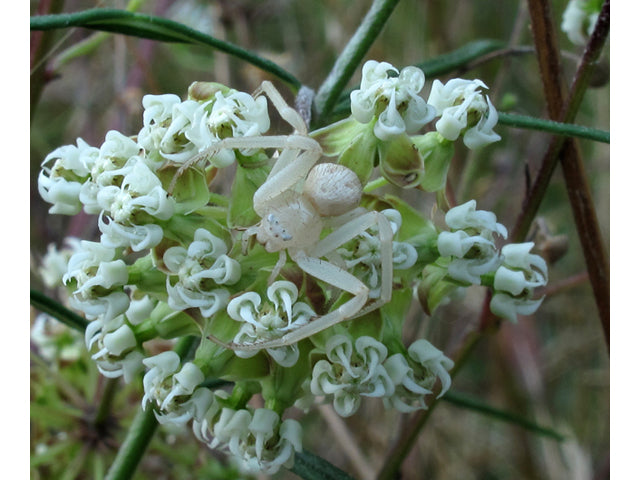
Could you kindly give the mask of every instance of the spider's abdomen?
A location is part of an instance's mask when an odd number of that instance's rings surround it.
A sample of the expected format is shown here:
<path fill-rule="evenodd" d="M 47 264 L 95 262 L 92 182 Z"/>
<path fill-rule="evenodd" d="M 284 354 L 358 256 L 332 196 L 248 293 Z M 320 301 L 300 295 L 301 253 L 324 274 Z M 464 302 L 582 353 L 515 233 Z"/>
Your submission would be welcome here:
<path fill-rule="evenodd" d="M 341 215 L 357 207 L 360 203 L 362 192 L 362 186 L 356 174 L 348 168 L 342 165 L 331 163 L 323 163 L 315 166 L 309 173 L 304 185 L 304 194 L 312 203 L 321 216 L 336 216 Z"/>
<path fill-rule="evenodd" d="M 267 252 L 274 252 L 293 247 L 300 248 L 315 244 L 319 239 L 322 228 L 322 222 L 318 213 L 311 204 L 303 196 L 298 198 L 273 205 L 262 219 L 258 227 L 257 240 L 264 245 Z"/>

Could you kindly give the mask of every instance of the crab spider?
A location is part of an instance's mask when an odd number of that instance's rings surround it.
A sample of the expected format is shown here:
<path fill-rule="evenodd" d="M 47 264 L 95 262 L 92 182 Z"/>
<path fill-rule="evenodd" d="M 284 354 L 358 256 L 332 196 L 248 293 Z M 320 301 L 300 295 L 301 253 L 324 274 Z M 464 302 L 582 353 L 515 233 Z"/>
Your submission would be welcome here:
<path fill-rule="evenodd" d="M 273 167 L 264 183 L 258 188 L 253 197 L 254 210 L 261 218 L 260 222 L 245 231 L 243 239 L 245 246 L 252 235 L 269 252 L 280 252 L 280 258 L 269 279 L 272 283 L 285 262 L 287 255 L 305 272 L 329 285 L 352 294 L 352 298 L 331 312 L 313 319 L 307 324 L 279 338 L 251 344 L 224 343 L 213 337 L 209 338 L 227 348 L 247 351 L 288 346 L 343 321 L 361 316 L 380 307 L 391 299 L 393 266 L 392 253 L 393 230 L 385 214 L 358 207 L 362 193 L 362 187 L 355 173 L 345 166 L 329 163 L 318 163 L 323 153 L 319 144 L 307 134 L 306 124 L 298 112 L 289 106 L 271 83 L 264 81 L 253 97 L 264 93 L 271 101 L 281 117 L 294 128 L 292 135 L 262 136 L 223 139 L 181 167 L 176 176 L 193 164 L 222 149 L 275 149 L 279 152 Z M 380 240 L 381 282 L 380 297 L 368 303 L 370 290 L 363 282 L 329 258 L 331 252 L 375 226 Z M 333 231 L 320 240 L 320 235 L 325 227 L 333 227 Z"/>

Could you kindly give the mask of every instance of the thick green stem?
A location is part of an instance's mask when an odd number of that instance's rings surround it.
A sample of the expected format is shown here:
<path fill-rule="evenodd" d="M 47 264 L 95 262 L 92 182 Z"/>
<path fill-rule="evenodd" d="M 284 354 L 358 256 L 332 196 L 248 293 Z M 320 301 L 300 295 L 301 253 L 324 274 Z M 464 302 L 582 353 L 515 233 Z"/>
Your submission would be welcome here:
<path fill-rule="evenodd" d="M 109 417 L 112 409 L 113 400 L 118 391 L 118 387 L 120 383 L 120 378 L 108 378 L 105 383 L 97 410 L 94 419 L 94 424 L 98 429 L 105 424 Z"/>
<path fill-rule="evenodd" d="M 110 469 L 106 476 L 106 480 L 127 480 L 132 478 L 139 463 L 153 437 L 158 424 L 154 414 L 153 408 L 148 408 L 144 411 L 141 407 L 133 421 Z M 198 337 L 183 337 L 177 343 L 174 351 L 183 359 L 188 355 L 197 341 L 199 341 Z"/>
<path fill-rule="evenodd" d="M 374 0 L 373 4 L 360 25 L 337 59 L 331 71 L 319 89 L 314 101 L 315 110 L 317 117 L 315 123 L 322 122 L 331 112 L 342 91 L 372 44 L 378 36 L 399 0 Z"/>
<path fill-rule="evenodd" d="M 69 327 L 80 332 L 84 332 L 89 322 L 84 318 L 68 309 L 58 302 L 48 297 L 41 292 L 32 289 L 30 292 L 30 302 L 32 306 L 45 313 L 55 318 Z"/>

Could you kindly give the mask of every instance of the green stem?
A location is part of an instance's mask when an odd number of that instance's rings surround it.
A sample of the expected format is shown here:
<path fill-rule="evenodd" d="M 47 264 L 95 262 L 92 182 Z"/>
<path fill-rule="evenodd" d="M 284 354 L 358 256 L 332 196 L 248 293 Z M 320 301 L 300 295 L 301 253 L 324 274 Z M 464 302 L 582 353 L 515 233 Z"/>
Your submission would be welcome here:
<path fill-rule="evenodd" d="M 317 113 L 317 123 L 321 123 L 331 112 L 339 96 L 368 50 L 379 34 L 399 0 L 374 0 L 372 5 L 362 22 L 337 59 L 331 71 L 319 89 L 314 101 L 315 112 Z"/>
<path fill-rule="evenodd" d="M 135 417 L 130 427 L 126 437 L 119 450 L 114 461 L 109 470 L 105 479 L 108 480 L 127 480 L 132 478 L 138 465 L 156 430 L 158 424 L 152 407 L 145 410 L 141 408 Z M 174 349 L 175 352 L 183 359 L 191 352 L 193 345 L 200 340 L 196 337 L 184 337 L 179 340 Z"/>
<path fill-rule="evenodd" d="M 365 193 L 369 193 L 378 188 L 388 185 L 389 182 L 384 177 L 380 177 L 376 179 L 369 182 L 364 186 L 363 191 Z"/>
<path fill-rule="evenodd" d="M 109 417 L 112 409 L 111 408 L 116 394 L 119 390 L 118 387 L 120 383 L 120 378 L 108 378 L 106 381 L 94 419 L 93 423 L 98 429 L 105 424 Z"/>
<path fill-rule="evenodd" d="M 529 129 L 548 132 L 565 137 L 577 137 L 604 143 L 610 143 L 610 132 L 569 123 L 564 123 L 527 116 L 499 112 L 499 124 L 517 128 Z"/>
<path fill-rule="evenodd" d="M 290 73 L 274 63 L 231 43 L 217 39 L 182 24 L 165 18 L 121 10 L 113 9 L 92 9 L 70 14 L 48 15 L 32 17 L 30 22 L 31 30 L 47 30 L 78 27 L 117 33 L 167 42 L 198 44 L 208 46 L 241 59 L 263 70 L 272 74 L 296 90 L 301 86 L 301 82 Z"/>
<path fill-rule="evenodd" d="M 89 322 L 84 318 L 68 309 L 56 301 L 48 297 L 39 291 L 31 289 L 30 292 L 30 302 L 32 306 L 45 313 L 55 318 L 71 328 L 79 331 L 84 332 Z"/>

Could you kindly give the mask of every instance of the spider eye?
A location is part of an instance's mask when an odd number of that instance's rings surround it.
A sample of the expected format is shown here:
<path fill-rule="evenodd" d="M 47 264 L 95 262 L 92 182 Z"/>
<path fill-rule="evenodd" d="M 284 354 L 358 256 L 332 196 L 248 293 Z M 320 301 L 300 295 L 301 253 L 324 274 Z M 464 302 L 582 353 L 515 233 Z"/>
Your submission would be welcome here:
<path fill-rule="evenodd" d="M 270 214 L 266 217 L 269 224 L 269 228 L 275 238 L 280 238 L 284 241 L 288 241 L 292 239 L 292 235 L 287 232 L 284 227 L 280 226 L 278 219 L 276 218 L 274 214 Z"/>

